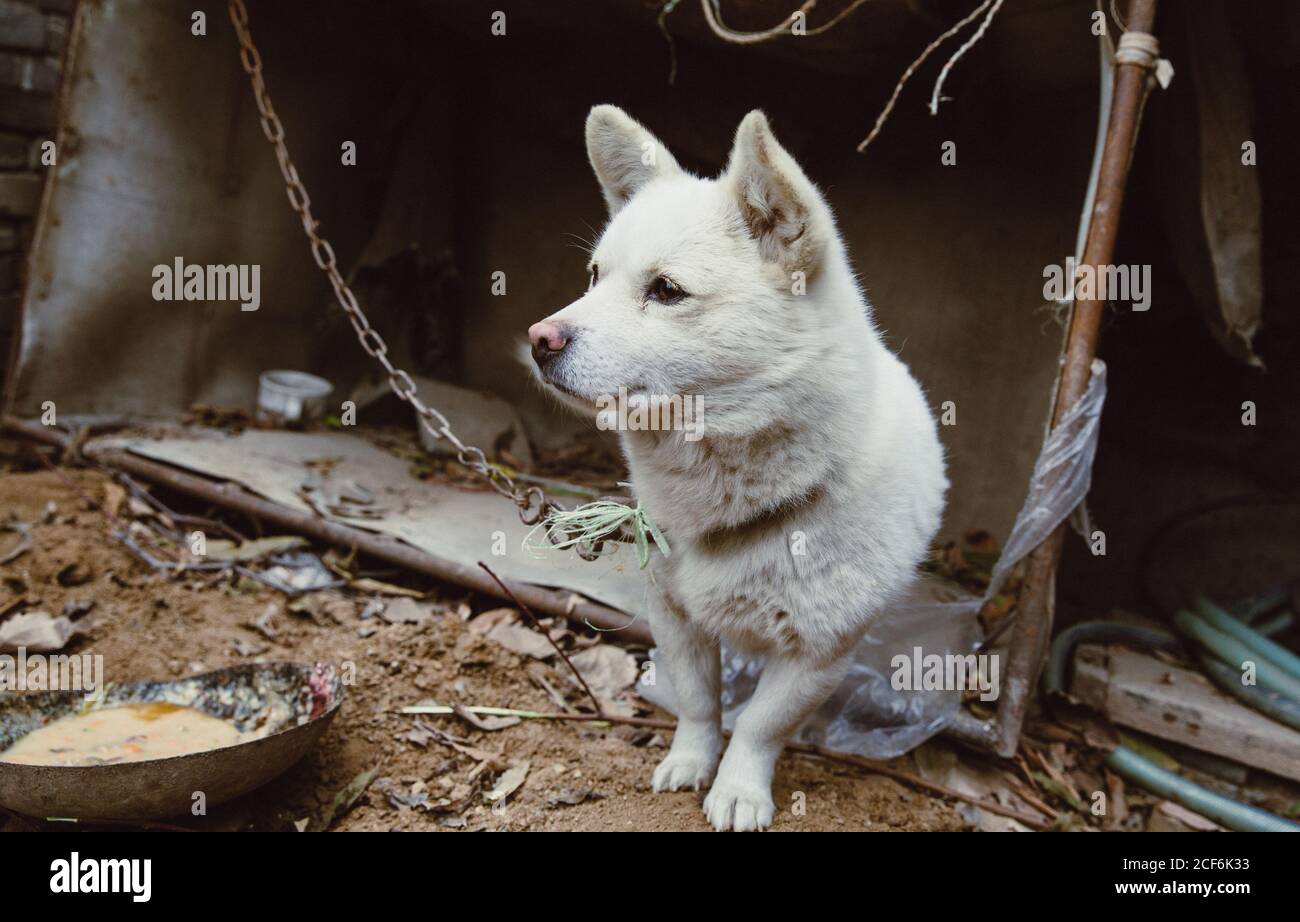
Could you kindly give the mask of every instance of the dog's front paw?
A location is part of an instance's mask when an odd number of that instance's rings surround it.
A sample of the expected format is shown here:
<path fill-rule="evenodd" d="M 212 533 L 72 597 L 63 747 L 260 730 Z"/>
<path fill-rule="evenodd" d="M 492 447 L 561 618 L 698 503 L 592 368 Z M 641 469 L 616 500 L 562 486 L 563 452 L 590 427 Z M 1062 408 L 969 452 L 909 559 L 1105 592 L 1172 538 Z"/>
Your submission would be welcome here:
<path fill-rule="evenodd" d="M 705 799 L 703 807 L 708 820 L 717 831 L 735 830 L 739 832 L 763 830 L 771 825 L 774 814 L 774 805 L 769 791 L 763 788 L 734 782 L 723 777 L 714 785 Z"/>
<path fill-rule="evenodd" d="M 657 765 L 652 777 L 653 791 L 660 792 L 687 789 L 698 791 L 712 782 L 718 763 L 718 757 L 706 751 L 693 751 L 671 752 Z"/>

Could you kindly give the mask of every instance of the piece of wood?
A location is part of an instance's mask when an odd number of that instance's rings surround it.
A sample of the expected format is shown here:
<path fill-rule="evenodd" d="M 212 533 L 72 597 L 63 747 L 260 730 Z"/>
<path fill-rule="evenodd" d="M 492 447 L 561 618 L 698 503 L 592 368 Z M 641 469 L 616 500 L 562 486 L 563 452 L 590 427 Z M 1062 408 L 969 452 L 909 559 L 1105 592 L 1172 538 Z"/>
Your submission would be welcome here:
<path fill-rule="evenodd" d="M 1295 780 L 1300 781 L 1300 734 L 1258 713 L 1218 690 L 1202 674 L 1168 664 L 1151 656 L 1118 646 L 1081 645 L 1076 653 L 1071 693 L 1080 701 L 1107 714 L 1115 723 Z"/>

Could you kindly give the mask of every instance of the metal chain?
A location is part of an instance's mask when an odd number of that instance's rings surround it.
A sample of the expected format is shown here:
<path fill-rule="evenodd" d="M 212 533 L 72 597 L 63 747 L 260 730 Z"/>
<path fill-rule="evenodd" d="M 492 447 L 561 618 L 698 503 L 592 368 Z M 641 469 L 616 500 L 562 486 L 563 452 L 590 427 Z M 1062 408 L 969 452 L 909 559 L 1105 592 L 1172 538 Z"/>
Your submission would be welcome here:
<path fill-rule="evenodd" d="M 406 371 L 395 366 L 389 357 L 387 344 L 379 332 L 372 326 L 352 291 L 338 270 L 334 251 L 328 241 L 317 232 L 318 224 L 311 211 L 311 200 L 293 163 L 286 145 L 284 128 L 273 107 L 262 73 L 262 60 L 249 31 L 248 14 L 244 0 L 228 0 L 228 11 L 239 39 L 241 63 L 250 79 L 264 134 L 273 146 L 291 206 L 299 216 L 315 262 L 328 279 L 338 302 L 347 315 L 363 349 L 383 367 L 393 392 L 416 411 L 421 426 L 433 439 L 446 439 L 456 450 L 457 461 L 480 476 L 496 491 L 516 503 L 522 523 L 529 525 L 539 524 L 553 511 L 562 507 L 547 498 L 539 486 L 521 487 L 499 467 L 490 464 L 481 448 L 466 445 L 456 436 L 445 416 L 419 399 L 415 382 Z M 585 549 L 579 548 L 580 555 L 586 557 Z M 558 542 L 563 536 L 552 536 Z"/>

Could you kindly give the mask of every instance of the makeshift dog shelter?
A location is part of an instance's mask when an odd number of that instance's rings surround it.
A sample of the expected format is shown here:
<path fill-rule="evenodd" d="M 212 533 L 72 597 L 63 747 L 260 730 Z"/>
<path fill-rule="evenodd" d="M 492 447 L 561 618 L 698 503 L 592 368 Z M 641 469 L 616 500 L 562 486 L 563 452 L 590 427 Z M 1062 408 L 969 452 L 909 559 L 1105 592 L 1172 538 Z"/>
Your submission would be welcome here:
<path fill-rule="evenodd" d="M 909 717 L 908 745 L 943 727 L 1009 755 L 1050 634 L 1062 522 L 1088 490 L 1106 376 L 1093 359 L 1107 304 L 1097 297 L 1071 308 L 1044 297 L 1045 266 L 1111 263 L 1140 109 L 1160 67 L 1154 2 L 1131 4 L 1128 42 L 1094 32 L 1096 8 L 1088 2 L 983 3 L 979 40 L 948 73 L 937 117 L 924 111 L 933 75 L 904 90 L 892 119 L 864 154 L 857 150 L 910 60 L 975 6 L 943 0 L 808 7 L 808 26 L 844 12 L 833 28 L 763 42 L 719 38 L 720 11 L 733 38 L 772 26 L 770 4 L 674 2 L 548 3 L 250 3 L 248 23 L 260 55 L 241 42 L 223 3 L 171 6 L 122 0 L 78 4 L 60 97 L 59 158 L 47 179 L 5 395 L 6 416 L 30 432 L 52 411 L 59 426 L 176 420 L 196 405 L 253 410 L 262 373 L 285 368 L 316 373 L 362 408 L 386 384 L 321 270 L 333 261 L 387 344 L 392 367 L 496 397 L 424 387 L 426 402 L 463 401 L 447 420 L 486 452 L 521 459 L 569 444 L 589 423 L 561 415 L 533 390 L 513 354 L 528 325 L 576 298 L 584 283 L 584 255 L 572 242 L 592 235 L 605 215 L 582 148 L 581 122 L 591 104 L 616 101 L 657 132 L 682 163 L 705 173 L 720 169 L 738 118 L 758 106 L 832 203 L 881 325 L 942 411 L 952 490 L 943 532 L 950 539 L 977 528 L 1031 556 L 1014 625 L 1001 723 L 983 724 L 952 710 Z M 616 627 L 643 608 L 646 581 L 626 553 L 588 562 L 571 555 L 528 556 L 515 508 L 500 496 L 411 481 L 405 463 L 348 432 L 221 432 L 91 433 L 85 453 L 343 545 L 368 532 L 371 551 L 489 593 L 498 589 L 474 567 L 502 533 L 510 550 L 493 564 L 530 605 Z M 1173 6 L 1165 18 L 1189 65 L 1165 92 L 1189 119 L 1158 126 L 1161 191 L 1141 191 L 1143 215 L 1194 213 L 1175 238 L 1140 232 L 1114 262 L 1159 263 L 1156 304 L 1194 304 L 1234 360 L 1256 361 L 1262 310 L 1261 192 L 1255 174 L 1236 171 L 1252 83 L 1239 40 L 1207 18 L 1216 15 L 1268 49 L 1276 15 L 1215 4 L 1194 10 Z M 155 267 L 181 264 L 259 267 L 257 309 L 230 299 L 157 297 Z M 1111 572 L 1135 567 L 1148 516 L 1114 490 L 1097 519 L 1110 535 Z M 1294 453 L 1295 422 L 1270 418 L 1247 436 L 1270 471 Z M 285 198 L 284 168 L 246 70 L 264 77 L 300 187 Z M 338 511 L 341 482 L 362 483 L 371 507 L 362 517 Z M 305 194 L 330 250 L 308 245 L 301 216 Z M 1265 405 L 1284 406 L 1287 379 L 1254 387 Z M 979 599 L 947 597 L 960 617 L 971 633 Z M 1152 440 L 1188 430 L 1157 415 L 1147 420 Z M 1156 488 L 1162 517 L 1180 501 Z M 332 460 L 324 480 L 307 461 Z M 966 628 L 944 641 L 961 649 Z"/>

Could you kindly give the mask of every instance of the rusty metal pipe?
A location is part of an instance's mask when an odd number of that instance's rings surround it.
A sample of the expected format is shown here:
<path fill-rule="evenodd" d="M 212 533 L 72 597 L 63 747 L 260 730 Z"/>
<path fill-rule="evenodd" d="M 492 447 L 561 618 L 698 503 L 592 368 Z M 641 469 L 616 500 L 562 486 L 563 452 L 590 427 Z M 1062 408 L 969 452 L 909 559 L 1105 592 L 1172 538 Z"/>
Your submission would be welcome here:
<path fill-rule="evenodd" d="M 1012 757 L 1016 750 L 1028 703 L 1046 654 L 1053 621 L 1055 574 L 1063 546 L 1066 526 L 1064 522 L 1030 554 L 1012 632 L 1004 693 L 998 712 L 997 754 Z M 1132 153 L 1150 76 L 1146 68 L 1134 63 L 1117 63 L 1115 70 L 1113 104 L 1105 140 L 1096 193 L 1082 264 L 1097 266 L 1108 264 L 1113 256 Z M 1076 300 L 1071 316 L 1052 417 L 1052 427 L 1086 391 L 1106 303 L 1097 300 Z M 1129 6 L 1127 31 L 1152 32 L 1158 0 L 1134 0 Z"/>
<path fill-rule="evenodd" d="M 355 548 L 386 562 L 508 601 L 500 587 L 479 567 L 467 566 L 427 553 L 388 536 L 365 531 L 270 502 L 234 483 L 214 481 L 116 449 L 91 446 L 84 453 L 99 463 L 215 504 L 251 515 L 289 531 L 347 549 Z M 511 591 L 534 610 L 580 622 L 588 621 L 601 629 L 617 629 L 616 639 L 648 645 L 653 642 L 647 625 L 624 612 L 565 592 L 517 581 L 504 580 Z M 9 416 L 0 421 L 0 428 L 48 444 L 66 448 L 71 440 L 59 431 Z"/>

